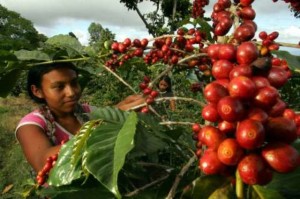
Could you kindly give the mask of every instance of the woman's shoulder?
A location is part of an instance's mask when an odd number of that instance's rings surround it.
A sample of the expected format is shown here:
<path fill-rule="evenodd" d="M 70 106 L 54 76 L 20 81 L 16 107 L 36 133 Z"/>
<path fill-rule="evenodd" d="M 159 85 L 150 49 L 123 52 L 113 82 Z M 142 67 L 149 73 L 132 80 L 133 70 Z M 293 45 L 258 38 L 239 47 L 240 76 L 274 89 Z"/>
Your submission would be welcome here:
<path fill-rule="evenodd" d="M 33 119 L 40 118 L 44 118 L 43 114 L 40 113 L 39 109 L 36 109 L 28 113 L 21 118 L 21 122 L 22 120 Z"/>
<path fill-rule="evenodd" d="M 44 116 L 40 113 L 38 109 L 35 110 L 27 114 L 21 118 L 16 128 L 16 132 L 21 126 L 28 125 L 36 125 L 42 127 L 40 128 L 45 128 L 46 124 L 46 120 Z"/>

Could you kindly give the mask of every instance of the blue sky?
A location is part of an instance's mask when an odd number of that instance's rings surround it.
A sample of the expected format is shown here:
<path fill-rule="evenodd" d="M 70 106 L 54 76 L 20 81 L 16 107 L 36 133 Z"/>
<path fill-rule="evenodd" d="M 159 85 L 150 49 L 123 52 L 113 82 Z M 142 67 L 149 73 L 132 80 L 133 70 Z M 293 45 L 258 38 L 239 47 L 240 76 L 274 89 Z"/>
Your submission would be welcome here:
<path fill-rule="evenodd" d="M 59 34 L 66 34 L 71 31 L 77 36 L 82 44 L 87 44 L 88 40 L 88 26 L 93 22 L 99 23 L 105 28 L 109 29 L 116 34 L 116 40 L 122 40 L 127 37 L 134 38 L 149 38 L 146 28 L 135 11 L 128 11 L 126 7 L 117 0 L 53 0 L 49 1 L 35 0 L 0 0 L 0 4 L 8 9 L 20 13 L 22 17 L 31 20 L 38 31 L 50 37 Z M 276 30 L 280 33 L 277 41 L 297 44 L 300 40 L 300 19 L 296 19 L 290 11 L 287 4 L 280 0 L 276 3 L 273 3 L 272 0 L 256 0 L 252 5 L 256 13 L 255 21 L 258 26 L 257 34 L 263 30 L 269 33 Z M 153 11 L 154 8 L 150 2 L 146 1 L 138 6 L 142 12 Z M 212 6 L 215 1 L 210 0 L 210 5 L 205 8 L 206 12 L 205 16 L 210 17 Z M 293 54 L 300 55 L 300 49 L 290 49 Z"/>

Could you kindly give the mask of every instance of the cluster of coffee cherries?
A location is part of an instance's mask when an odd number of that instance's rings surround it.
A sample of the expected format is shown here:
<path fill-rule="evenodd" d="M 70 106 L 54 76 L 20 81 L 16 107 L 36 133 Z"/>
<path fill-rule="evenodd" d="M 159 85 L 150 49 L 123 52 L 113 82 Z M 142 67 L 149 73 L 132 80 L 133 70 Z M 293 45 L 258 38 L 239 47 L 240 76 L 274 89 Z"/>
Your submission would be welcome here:
<path fill-rule="evenodd" d="M 205 32 L 201 31 L 196 28 L 184 29 L 186 28 L 179 28 L 175 35 L 166 36 L 157 38 L 152 42 L 152 46 L 147 46 L 149 41 L 145 39 L 140 40 L 135 38 L 132 42 L 128 37 L 122 42 L 116 42 L 112 43 L 111 48 L 113 52 L 111 57 L 107 60 L 105 65 L 111 69 L 115 69 L 120 66 L 124 64 L 124 62 L 134 57 L 142 57 L 145 63 L 151 65 L 160 62 L 165 64 L 174 65 L 179 65 L 178 62 L 181 59 L 189 55 L 196 53 L 200 53 L 204 45 L 202 41 L 207 39 Z M 203 62 L 203 66 L 205 66 L 205 57 L 198 57 L 188 63 L 180 63 L 186 67 L 192 67 Z"/>
<path fill-rule="evenodd" d="M 213 11 L 211 17 L 213 21 L 214 34 L 217 36 L 223 36 L 227 34 L 231 28 L 233 24 L 233 20 L 231 16 L 231 12 L 228 11 L 231 5 L 231 1 L 229 0 L 219 0 L 214 4 L 213 9 Z"/>
<path fill-rule="evenodd" d="M 48 157 L 45 164 L 41 170 L 37 173 L 36 180 L 38 185 L 40 186 L 44 185 L 48 178 L 50 171 L 54 166 L 56 163 L 58 156 L 59 152 L 53 155 Z M 62 145 L 68 141 L 66 140 L 62 140 L 60 144 L 61 145 Z"/>
<path fill-rule="evenodd" d="M 145 63 L 150 64 L 154 64 L 158 62 L 161 62 L 165 64 L 175 65 L 179 63 L 177 62 L 184 57 L 195 53 L 195 51 L 199 53 L 199 49 L 202 49 L 204 45 L 203 45 L 202 41 L 206 39 L 206 34 L 195 28 L 191 28 L 187 30 L 183 28 L 179 28 L 177 31 L 175 36 L 171 36 L 162 38 L 156 38 L 151 49 L 145 56 L 144 59 Z"/>
<path fill-rule="evenodd" d="M 144 81 L 139 84 L 139 87 L 143 94 L 146 98 L 146 102 L 147 106 L 144 106 L 141 110 L 142 113 L 147 113 L 149 112 L 149 108 L 148 105 L 150 105 L 154 103 L 155 98 L 157 98 L 159 94 L 159 92 L 155 90 L 152 89 L 149 85 L 149 84 L 151 80 L 148 76 L 144 76 L 143 80 Z"/>
<path fill-rule="evenodd" d="M 201 127 L 198 125 L 193 126 L 194 137 L 197 141 L 199 161 L 199 168 L 206 174 L 224 174 L 237 169 L 244 183 L 252 185 L 256 184 L 263 185 L 271 181 L 273 172 L 287 173 L 292 171 L 298 166 L 300 158 L 298 152 L 291 144 L 298 138 L 297 132 L 300 130 L 299 123 L 299 115 L 294 112 L 281 98 L 278 89 L 285 85 L 291 74 L 289 69 L 285 60 L 273 57 L 260 55 L 257 45 L 250 41 L 246 41 L 237 46 L 230 44 L 213 44 L 208 47 L 207 51 L 213 62 L 212 69 L 212 73 L 214 80 L 205 86 L 203 93 L 207 103 L 202 110 L 202 118 L 209 123 Z"/>
<path fill-rule="evenodd" d="M 125 61 L 126 61 L 134 57 L 142 57 L 145 49 L 147 46 L 149 41 L 145 38 L 141 40 L 139 39 L 134 39 L 132 42 L 130 38 L 125 38 L 124 41 L 120 42 L 116 41 L 111 44 L 111 48 L 113 51 L 113 53 L 110 59 L 106 61 L 105 65 L 110 68 L 113 69 L 123 65 Z"/>
<path fill-rule="evenodd" d="M 58 154 L 54 154 L 56 155 L 53 155 L 47 158 L 46 162 L 43 168 L 38 173 L 36 177 L 37 184 L 40 186 L 44 184 L 46 182 L 49 175 L 50 170 L 52 169 L 55 164 L 58 157 Z"/>
<path fill-rule="evenodd" d="M 262 55 L 266 55 L 271 51 L 280 49 L 279 48 L 279 43 L 278 45 L 275 41 L 276 38 L 278 38 L 279 34 L 277 31 L 275 31 L 269 34 L 266 33 L 268 32 L 263 31 L 259 33 L 259 37 L 262 41 L 262 45 L 260 50 L 260 54 Z"/>
<path fill-rule="evenodd" d="M 206 11 L 202 8 L 209 4 L 209 0 L 195 0 L 193 1 L 192 12 L 192 17 L 196 19 L 196 18 L 201 17 L 203 17 L 205 12 Z"/>
<path fill-rule="evenodd" d="M 234 5 L 235 11 L 234 13 L 231 8 L 232 4 L 230 0 L 218 0 L 213 7 L 213 11 L 211 17 L 213 21 L 213 25 L 214 31 L 215 36 L 225 36 L 232 28 L 235 18 L 238 18 L 239 24 L 234 31 L 233 36 L 232 42 L 237 43 L 247 41 L 253 38 L 257 29 L 257 24 L 253 21 L 256 15 L 254 10 L 251 5 L 254 0 L 241 1 L 235 7 Z"/>

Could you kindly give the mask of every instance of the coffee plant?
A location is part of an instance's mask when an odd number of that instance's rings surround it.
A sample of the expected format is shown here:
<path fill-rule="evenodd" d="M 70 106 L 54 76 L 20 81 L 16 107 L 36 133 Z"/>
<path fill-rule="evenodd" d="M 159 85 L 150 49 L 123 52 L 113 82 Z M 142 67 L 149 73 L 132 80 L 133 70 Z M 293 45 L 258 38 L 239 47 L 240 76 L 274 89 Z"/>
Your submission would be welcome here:
<path fill-rule="evenodd" d="M 18 79 L 18 74 L 34 65 L 41 65 L 54 62 L 73 62 L 80 68 L 82 85 L 86 85 L 92 77 L 110 81 L 98 81 L 103 84 L 98 89 L 105 88 L 106 84 L 112 86 L 104 92 L 113 91 L 118 94 L 116 101 L 132 93 L 143 94 L 146 102 L 125 112 L 110 106 L 96 109 L 91 115 L 91 120 L 84 125 L 75 137 L 63 144 L 58 155 L 49 158 L 43 170 L 37 174 L 37 182 L 25 195 L 35 194 L 52 198 L 284 198 L 299 198 L 299 170 L 300 158 L 299 154 L 300 118 L 299 109 L 295 109 L 286 101 L 288 92 L 283 92 L 299 70 L 299 58 L 279 50 L 280 46 L 299 47 L 298 45 L 277 42 L 279 32 L 257 32 L 257 25 L 254 21 L 256 14 L 252 4 L 254 0 L 219 0 L 214 2 L 211 18 L 203 18 L 205 7 L 210 1 L 194 0 L 190 21 L 171 34 L 161 36 L 154 38 L 127 38 L 122 41 L 108 41 L 100 52 L 88 47 L 84 48 L 76 39 L 61 35 L 55 36 L 46 41 L 43 47 L 34 51 L 19 51 L 6 55 L 7 65 L 3 76 L 0 81 L 7 83 L 8 87 L 0 92 L 3 97 Z M 174 97 L 161 97 L 156 86 L 159 78 L 167 74 L 173 79 Z M 171 100 L 176 101 L 176 111 L 158 104 L 166 104 Z"/>

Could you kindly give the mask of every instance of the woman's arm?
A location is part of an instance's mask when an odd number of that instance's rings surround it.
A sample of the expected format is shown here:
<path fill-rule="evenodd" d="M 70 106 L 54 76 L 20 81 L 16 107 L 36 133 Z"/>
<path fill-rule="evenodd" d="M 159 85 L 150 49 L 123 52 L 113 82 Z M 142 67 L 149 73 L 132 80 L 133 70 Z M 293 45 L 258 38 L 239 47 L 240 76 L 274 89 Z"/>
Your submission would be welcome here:
<path fill-rule="evenodd" d="M 46 162 L 47 158 L 53 155 L 57 154 L 60 149 L 61 145 L 55 146 L 52 145 L 48 138 L 40 127 L 35 125 L 24 125 L 19 128 L 16 133 L 17 138 L 22 148 L 24 154 L 27 160 L 36 172 L 40 171 L 42 169 Z"/>
<path fill-rule="evenodd" d="M 176 107 L 175 100 L 170 100 L 170 109 L 173 111 L 175 111 Z"/>
<path fill-rule="evenodd" d="M 141 95 L 131 95 L 127 97 L 122 101 L 117 104 L 116 107 L 122 110 L 126 110 L 125 111 L 130 109 L 141 104 L 145 103 L 145 98 Z"/>

